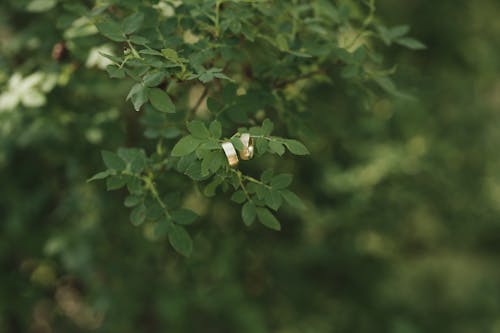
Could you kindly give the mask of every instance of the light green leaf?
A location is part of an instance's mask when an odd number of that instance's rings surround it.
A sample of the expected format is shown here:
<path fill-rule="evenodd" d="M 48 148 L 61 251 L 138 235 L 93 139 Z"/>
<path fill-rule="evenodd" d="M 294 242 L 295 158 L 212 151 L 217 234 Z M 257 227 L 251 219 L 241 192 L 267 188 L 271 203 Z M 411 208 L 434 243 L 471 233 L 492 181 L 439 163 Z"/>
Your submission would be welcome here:
<path fill-rule="evenodd" d="M 147 97 L 148 88 L 141 84 L 142 83 L 136 83 L 131 89 L 126 99 L 127 100 L 131 99 L 132 102 L 134 106 L 135 111 L 139 111 L 142 105 L 146 102 L 148 98 Z"/>
<path fill-rule="evenodd" d="M 187 128 L 192 135 L 193 137 L 201 139 L 207 139 L 210 135 L 210 133 L 207 128 L 203 122 L 198 120 L 193 120 L 195 121 L 192 121 L 187 124 Z"/>
<path fill-rule="evenodd" d="M 41 12 L 46 11 L 52 8 L 56 5 L 57 1 L 55 0 L 32 0 L 28 5 L 26 8 L 28 11 L 35 12 Z"/>
<path fill-rule="evenodd" d="M 215 120 L 210 123 L 209 128 L 211 134 L 213 138 L 219 139 L 222 135 L 222 128 L 221 123 L 217 120 Z"/>
<path fill-rule="evenodd" d="M 169 113 L 175 113 L 175 106 L 169 96 L 166 92 L 158 88 L 155 88 L 150 90 L 149 97 L 150 101 L 153 106 L 158 110 L 162 112 Z"/>
<path fill-rule="evenodd" d="M 256 212 L 259 220 L 263 225 L 269 228 L 277 231 L 281 230 L 281 226 L 279 222 L 273 214 L 266 208 L 259 207 Z"/>
<path fill-rule="evenodd" d="M 103 150 L 102 152 L 101 150 L 101 155 L 105 165 L 109 169 L 120 171 L 123 171 L 126 167 L 126 165 L 124 161 L 116 154 L 112 152 Z"/>
<path fill-rule="evenodd" d="M 172 225 L 169 231 L 168 236 L 169 241 L 173 248 L 179 253 L 184 256 L 189 257 L 192 251 L 193 245 L 192 247 L 192 242 L 191 238 L 184 228 L 176 225 Z"/>
<path fill-rule="evenodd" d="M 201 143 L 201 141 L 197 139 L 195 139 L 191 134 L 180 139 L 173 148 L 171 154 L 173 156 L 179 157 L 187 155 L 195 151 Z"/>
<path fill-rule="evenodd" d="M 87 182 L 91 182 L 96 180 L 100 180 L 106 178 L 111 175 L 111 174 L 110 170 L 105 170 L 107 171 L 103 171 L 96 174 L 87 180 Z"/>
<path fill-rule="evenodd" d="M 396 43 L 406 47 L 413 50 L 419 50 L 426 49 L 426 47 L 424 44 L 417 40 L 412 38 L 406 37 L 402 38 L 395 40 Z"/>
<path fill-rule="evenodd" d="M 123 34 L 123 32 L 120 25 L 117 23 L 111 20 L 107 20 L 96 24 L 96 26 L 98 30 L 101 34 L 114 41 L 120 42 L 122 41 L 126 41 L 126 39 Z"/>
<path fill-rule="evenodd" d="M 285 152 L 285 148 L 283 144 L 279 142 L 275 141 L 270 141 L 268 147 L 270 151 L 279 155 L 280 156 L 282 156 Z"/>

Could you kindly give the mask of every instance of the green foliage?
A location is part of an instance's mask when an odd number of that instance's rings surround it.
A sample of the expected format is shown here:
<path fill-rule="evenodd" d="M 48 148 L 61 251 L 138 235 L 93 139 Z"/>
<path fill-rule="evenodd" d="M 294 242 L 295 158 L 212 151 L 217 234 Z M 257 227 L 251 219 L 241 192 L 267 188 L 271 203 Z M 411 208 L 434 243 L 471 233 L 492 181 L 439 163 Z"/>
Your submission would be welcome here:
<path fill-rule="evenodd" d="M 496 143 L 498 118 L 498 5 L 494 0 L 480 0 L 466 6 L 453 1 L 255 0 L 105 0 L 6 0 L 0 2 L 0 190 L 1 242 L 0 331 L 125 332 L 493 332 L 498 329 L 497 244 L 500 182 Z M 254 157 L 230 168 L 221 144 L 231 142 L 239 153 L 245 149 L 240 136 L 249 132 L 255 146 Z M 411 37 L 421 36 L 428 46 Z"/>

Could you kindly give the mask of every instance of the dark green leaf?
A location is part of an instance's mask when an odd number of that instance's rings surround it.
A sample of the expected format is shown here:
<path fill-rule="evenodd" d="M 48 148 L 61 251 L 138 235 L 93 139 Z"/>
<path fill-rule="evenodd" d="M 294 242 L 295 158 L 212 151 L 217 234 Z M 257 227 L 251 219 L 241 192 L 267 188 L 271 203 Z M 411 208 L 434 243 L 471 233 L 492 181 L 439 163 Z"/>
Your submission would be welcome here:
<path fill-rule="evenodd" d="M 108 191 L 115 190 L 121 188 L 126 185 L 127 181 L 127 178 L 123 176 L 119 175 L 120 176 L 111 176 L 106 179 L 106 187 Z"/>
<path fill-rule="evenodd" d="M 242 207 L 242 218 L 245 224 L 245 225 L 250 226 L 253 222 L 255 220 L 256 214 L 256 207 L 254 203 L 250 201 L 247 201 Z"/>
<path fill-rule="evenodd" d="M 175 113 L 175 106 L 169 96 L 166 92 L 158 88 L 155 88 L 150 90 L 149 97 L 150 101 L 153 106 L 158 110 L 162 112 L 169 113 Z"/>
<path fill-rule="evenodd" d="M 145 220 L 147 211 L 146 207 L 144 204 L 140 204 L 132 210 L 130 215 L 130 219 L 133 225 L 138 226 L 142 224 Z"/>
<path fill-rule="evenodd" d="M 122 31 L 126 34 L 131 34 L 138 30 L 141 26 L 144 20 L 144 14 L 139 12 L 131 15 L 125 18 L 122 23 Z"/>
<path fill-rule="evenodd" d="M 209 137 L 210 133 L 207 128 L 203 122 L 198 120 L 195 120 L 190 122 L 186 125 L 189 131 L 192 135 L 193 137 L 201 139 L 205 139 Z"/>
<path fill-rule="evenodd" d="M 106 151 L 102 150 L 104 151 L 101 151 L 101 155 L 105 165 L 109 169 L 120 171 L 121 171 L 125 170 L 126 166 L 126 165 L 122 158 L 121 158 L 116 154 L 114 152 Z"/>
<path fill-rule="evenodd" d="M 271 186 L 276 190 L 283 189 L 287 187 L 291 184 L 293 177 L 291 174 L 285 173 L 286 174 L 281 174 L 276 176 L 272 178 L 271 182 Z"/>
<path fill-rule="evenodd" d="M 173 148 L 171 154 L 173 156 L 179 157 L 187 155 L 195 151 L 201 143 L 201 141 L 197 139 L 195 139 L 191 134 L 180 139 Z"/>
<path fill-rule="evenodd" d="M 259 220 L 262 224 L 269 228 L 277 231 L 281 230 L 281 226 L 279 222 L 271 212 L 266 208 L 259 207 L 256 212 Z"/>
<path fill-rule="evenodd" d="M 192 242 L 191 238 L 184 228 L 180 226 L 173 225 L 169 228 L 168 237 L 169 241 L 173 248 L 179 253 L 184 256 L 189 257 L 192 251 Z"/>
<path fill-rule="evenodd" d="M 181 208 L 183 209 L 176 210 L 171 212 L 171 216 L 172 218 L 177 224 L 186 225 L 192 224 L 199 216 L 194 212 L 192 210 Z"/>
<path fill-rule="evenodd" d="M 301 210 L 306 208 L 304 204 L 300 198 L 294 193 L 291 191 L 287 190 L 283 190 L 282 192 L 281 190 L 281 194 L 287 203 L 291 206 L 297 209 L 301 209 Z"/>
<path fill-rule="evenodd" d="M 297 155 L 308 155 L 309 153 L 308 149 L 300 142 L 296 140 L 290 139 L 286 139 L 284 142 L 285 145 L 292 154 Z"/>
<path fill-rule="evenodd" d="M 130 195 L 126 197 L 124 203 L 125 206 L 130 208 L 135 206 L 142 202 L 143 198 L 142 196 L 132 195 Z"/>

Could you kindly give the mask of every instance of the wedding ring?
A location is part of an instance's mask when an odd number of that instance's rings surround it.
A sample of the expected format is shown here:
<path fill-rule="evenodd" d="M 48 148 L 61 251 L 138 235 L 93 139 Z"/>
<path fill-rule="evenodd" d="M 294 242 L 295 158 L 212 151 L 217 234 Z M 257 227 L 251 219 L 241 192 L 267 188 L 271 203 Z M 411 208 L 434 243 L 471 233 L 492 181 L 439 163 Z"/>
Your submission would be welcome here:
<path fill-rule="evenodd" d="M 253 139 L 250 135 L 249 133 L 243 133 L 240 138 L 241 142 L 242 142 L 244 147 L 243 149 L 240 153 L 240 158 L 243 160 L 248 160 L 252 158 L 254 153 L 254 146 Z"/>
<path fill-rule="evenodd" d="M 230 142 L 225 142 L 221 144 L 227 158 L 228 162 L 231 167 L 234 167 L 238 165 L 238 159 L 236 151 L 232 143 Z"/>

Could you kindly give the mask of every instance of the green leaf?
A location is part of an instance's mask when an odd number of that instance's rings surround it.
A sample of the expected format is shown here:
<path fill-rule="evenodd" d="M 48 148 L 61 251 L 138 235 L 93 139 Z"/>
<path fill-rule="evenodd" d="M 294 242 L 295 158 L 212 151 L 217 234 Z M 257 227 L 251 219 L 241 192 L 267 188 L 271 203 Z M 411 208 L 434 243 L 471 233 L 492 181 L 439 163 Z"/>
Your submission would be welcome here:
<path fill-rule="evenodd" d="M 194 138 L 205 139 L 209 137 L 210 133 L 207 128 L 203 122 L 198 120 L 193 120 L 195 121 L 192 121 L 187 124 L 187 128 Z"/>
<path fill-rule="evenodd" d="M 308 155 L 309 153 L 308 149 L 300 142 L 296 140 L 290 139 L 286 139 L 284 142 L 285 145 L 292 154 L 297 155 Z"/>
<path fill-rule="evenodd" d="M 125 77 L 125 71 L 123 68 L 119 68 L 118 66 L 111 64 L 106 67 L 106 71 L 107 71 L 110 78 L 120 78 L 120 79 Z"/>
<path fill-rule="evenodd" d="M 161 89 L 157 88 L 155 88 L 150 90 L 149 97 L 150 101 L 153 106 L 158 110 L 162 112 L 169 113 L 175 113 L 175 106 L 167 93 Z"/>
<path fill-rule="evenodd" d="M 131 34 L 138 30 L 141 26 L 144 20 L 144 14 L 139 12 L 131 15 L 127 17 L 123 20 L 121 30 L 126 34 Z"/>
<path fill-rule="evenodd" d="M 191 238 L 184 228 L 176 225 L 172 225 L 169 231 L 168 236 L 169 241 L 173 248 L 179 253 L 184 256 L 189 257 L 192 251 L 192 242 Z"/>
<path fill-rule="evenodd" d="M 187 155 L 195 151 L 201 143 L 201 141 L 197 139 L 195 139 L 191 134 L 180 139 L 173 148 L 171 154 L 173 156 L 179 157 Z"/>
<path fill-rule="evenodd" d="M 235 137 L 230 140 L 236 150 L 241 151 L 244 149 L 244 145 L 241 140 L 240 137 Z"/>
<path fill-rule="evenodd" d="M 130 208 L 135 206 L 142 202 L 143 198 L 142 196 L 132 195 L 130 195 L 126 197 L 124 201 L 124 206 Z"/>
<path fill-rule="evenodd" d="M 57 1 L 55 0 L 33 0 L 27 5 L 26 9 L 31 12 L 41 12 L 46 11 L 52 8 L 56 5 Z"/>
<path fill-rule="evenodd" d="M 272 131 L 274 127 L 274 125 L 272 121 L 268 119 L 265 119 L 262 124 L 262 134 L 266 136 L 271 134 Z"/>
<path fill-rule="evenodd" d="M 191 210 L 182 208 L 171 212 L 171 216 L 174 221 L 179 224 L 184 225 L 188 225 L 193 223 L 199 216 L 194 212 Z"/>
<path fill-rule="evenodd" d="M 402 38 L 395 40 L 396 43 L 406 47 L 413 50 L 419 50 L 426 49 L 426 47 L 424 44 L 417 40 L 412 38 L 406 37 Z"/>
<path fill-rule="evenodd" d="M 285 148 L 283 144 L 279 142 L 275 141 L 270 141 L 268 147 L 271 152 L 274 153 L 279 154 L 277 155 L 282 156 L 285 152 Z"/>
<path fill-rule="evenodd" d="M 118 176 L 111 176 L 106 179 L 106 188 L 108 191 L 115 190 L 121 188 L 126 185 L 127 181 L 126 177 L 120 175 Z"/>
<path fill-rule="evenodd" d="M 96 174 L 87 180 L 87 182 L 91 182 L 96 180 L 100 180 L 106 178 L 112 174 L 109 169 L 105 171 L 103 171 Z"/>
<path fill-rule="evenodd" d="M 133 225 L 138 226 L 142 224 L 145 220 L 147 212 L 146 206 L 144 204 L 140 204 L 131 211 L 130 217 L 130 221 L 131 221 Z"/>
<path fill-rule="evenodd" d="M 279 222 L 271 212 L 266 208 L 259 207 L 256 212 L 259 220 L 263 225 L 269 228 L 277 231 L 281 230 L 281 226 Z"/>
<path fill-rule="evenodd" d="M 250 201 L 247 201 L 242 207 L 242 218 L 245 224 L 245 225 L 250 226 L 254 221 L 256 217 L 256 207 L 254 203 Z"/>
<path fill-rule="evenodd" d="M 240 204 L 243 203 L 247 199 L 245 194 L 244 191 L 241 190 L 237 190 L 239 191 L 234 192 L 232 196 L 231 195 L 231 200 L 235 202 Z"/>
<path fill-rule="evenodd" d="M 132 102 L 134 106 L 135 111 L 139 111 L 141 107 L 147 100 L 147 93 L 149 89 L 140 83 L 136 83 L 131 89 L 126 99 L 127 100 L 131 99 Z"/>
<path fill-rule="evenodd" d="M 282 190 L 284 191 L 280 191 L 281 194 L 287 203 L 294 208 L 302 210 L 306 208 L 304 204 L 300 198 L 294 193 L 292 191 L 286 190 Z"/>
<path fill-rule="evenodd" d="M 144 85 L 148 87 L 155 87 L 162 83 L 165 76 L 165 73 L 163 72 L 153 72 L 144 76 L 143 81 Z"/>
<path fill-rule="evenodd" d="M 108 38 L 112 40 L 117 42 L 126 41 L 126 39 L 123 34 L 123 32 L 120 25 L 117 23 L 111 20 L 107 20 L 96 24 L 96 26 L 99 32 Z"/>
<path fill-rule="evenodd" d="M 291 184 L 293 177 L 291 174 L 285 173 L 276 176 L 272 178 L 270 186 L 271 185 L 275 190 L 283 189 L 287 187 Z"/>
<path fill-rule="evenodd" d="M 209 130 L 212 136 L 213 137 L 219 140 L 222 135 L 222 128 L 221 123 L 217 120 L 215 120 L 211 122 L 209 126 Z"/>
<path fill-rule="evenodd" d="M 103 150 L 102 152 L 101 150 L 101 155 L 105 165 L 109 169 L 120 171 L 121 171 L 125 170 L 126 166 L 125 162 L 118 155 L 113 152 Z"/>

